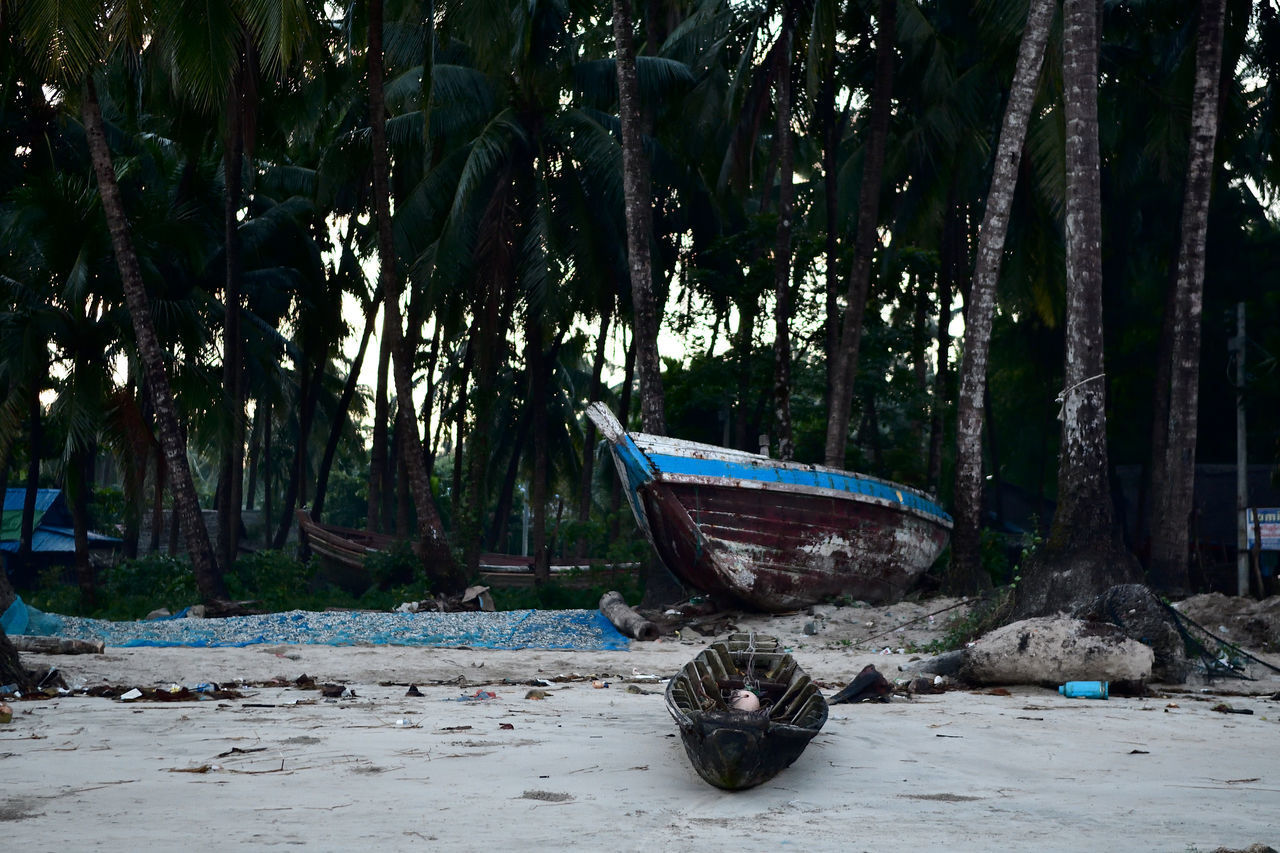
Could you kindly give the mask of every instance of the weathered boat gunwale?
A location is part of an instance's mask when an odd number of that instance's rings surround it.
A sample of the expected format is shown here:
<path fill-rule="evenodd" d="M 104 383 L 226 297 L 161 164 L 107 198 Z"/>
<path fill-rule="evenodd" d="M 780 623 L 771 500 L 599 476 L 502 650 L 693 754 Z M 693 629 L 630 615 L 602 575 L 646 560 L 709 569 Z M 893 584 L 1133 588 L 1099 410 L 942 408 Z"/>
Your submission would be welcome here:
<path fill-rule="evenodd" d="M 877 505 L 918 516 L 951 529 L 953 522 L 949 517 L 944 517 L 918 509 L 910 505 L 895 502 L 877 496 L 843 490 L 784 483 L 774 483 L 760 480 L 724 478 L 711 475 L 692 475 L 663 472 L 662 479 L 666 483 L 683 485 L 717 487 L 785 493 L 840 500 L 857 500 L 862 503 Z"/>
<path fill-rule="evenodd" d="M 785 492 L 841 499 L 853 499 L 912 512 L 951 528 L 954 521 L 925 493 L 911 487 L 878 478 L 824 466 L 775 460 L 767 456 L 726 448 L 717 448 L 689 441 L 639 433 L 628 433 L 638 450 L 651 461 L 655 475 L 666 482 L 675 483 L 718 485 L 730 484 L 735 488 Z M 848 488 L 748 477 L 738 477 L 721 473 L 691 473 L 677 470 L 683 460 L 694 460 L 713 464 L 723 462 L 735 465 L 746 465 L 762 473 L 771 472 L 830 479 L 834 482 L 865 485 L 870 489 Z M 896 501 L 875 493 L 876 488 L 895 493 Z"/>

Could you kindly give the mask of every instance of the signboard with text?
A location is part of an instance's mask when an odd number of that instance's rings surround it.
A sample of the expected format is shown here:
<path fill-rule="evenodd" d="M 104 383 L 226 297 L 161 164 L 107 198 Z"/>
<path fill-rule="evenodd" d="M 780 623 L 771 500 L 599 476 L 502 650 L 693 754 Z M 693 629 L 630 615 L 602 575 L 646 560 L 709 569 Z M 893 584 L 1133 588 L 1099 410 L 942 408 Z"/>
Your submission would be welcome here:
<path fill-rule="evenodd" d="M 1280 508 L 1248 508 L 1247 513 L 1247 524 L 1248 548 L 1253 549 L 1256 537 L 1260 536 L 1262 550 L 1280 550 Z"/>

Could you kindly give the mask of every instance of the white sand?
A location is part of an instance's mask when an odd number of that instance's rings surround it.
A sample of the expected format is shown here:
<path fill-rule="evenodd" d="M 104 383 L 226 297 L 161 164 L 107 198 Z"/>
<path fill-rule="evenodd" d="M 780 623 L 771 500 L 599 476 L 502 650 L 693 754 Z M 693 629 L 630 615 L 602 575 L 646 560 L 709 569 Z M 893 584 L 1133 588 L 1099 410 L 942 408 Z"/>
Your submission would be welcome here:
<path fill-rule="evenodd" d="M 1268 698 L 1280 682 L 1253 683 L 1253 697 L 1185 693 L 1146 699 L 1067 700 L 1044 688 L 1014 687 L 1007 696 L 961 691 L 877 704 L 833 706 L 828 724 L 793 766 L 759 788 L 728 794 L 705 784 L 691 769 L 657 685 L 633 674 L 668 676 L 708 642 L 702 638 L 633 645 L 628 653 L 290 646 L 225 649 L 108 649 L 106 655 L 25 658 L 29 666 L 59 666 L 70 683 L 136 685 L 255 682 L 306 675 L 351 686 L 356 698 L 325 700 L 316 692 L 283 687 L 245 688 L 245 699 L 167 704 L 75 697 L 14 703 L 14 721 L 0 728 L 0 835 L 7 850 L 46 850 L 306 847 L 315 850 L 504 849 L 671 850 L 1043 850 L 1204 851 L 1263 842 L 1280 847 L 1280 703 Z M 870 661 L 892 679 L 909 656 L 871 654 L 860 638 L 927 611 L 929 605 L 898 605 L 892 608 L 832 610 L 817 637 L 800 632 L 806 617 L 753 617 L 738 624 L 781 636 L 811 676 L 838 688 Z M 611 686 L 596 690 L 588 679 L 554 684 L 544 700 L 526 699 L 527 681 L 571 674 L 602 676 Z M 896 647 L 937 635 L 941 618 L 882 639 Z M 1251 717 L 1213 712 L 1220 701 L 1255 711 Z M 498 696 L 484 701 L 455 701 L 482 688 Z M 423 697 L 405 696 L 408 683 L 419 684 Z"/>

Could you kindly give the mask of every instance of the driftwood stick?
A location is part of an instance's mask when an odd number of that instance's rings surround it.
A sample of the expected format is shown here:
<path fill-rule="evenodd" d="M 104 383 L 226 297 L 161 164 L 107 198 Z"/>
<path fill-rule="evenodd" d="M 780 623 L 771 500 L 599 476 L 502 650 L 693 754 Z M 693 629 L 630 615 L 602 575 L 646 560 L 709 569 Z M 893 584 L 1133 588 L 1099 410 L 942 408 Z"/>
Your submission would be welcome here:
<path fill-rule="evenodd" d="M 104 642 L 100 640 L 87 640 L 46 636 L 14 635 L 9 638 L 18 651 L 45 654 L 101 654 L 104 650 Z"/>
<path fill-rule="evenodd" d="M 601 612 L 620 632 L 634 639 L 648 641 L 658 639 L 659 629 L 654 623 L 646 619 L 626 604 L 621 594 L 616 591 L 609 591 L 602 596 L 599 606 Z"/>

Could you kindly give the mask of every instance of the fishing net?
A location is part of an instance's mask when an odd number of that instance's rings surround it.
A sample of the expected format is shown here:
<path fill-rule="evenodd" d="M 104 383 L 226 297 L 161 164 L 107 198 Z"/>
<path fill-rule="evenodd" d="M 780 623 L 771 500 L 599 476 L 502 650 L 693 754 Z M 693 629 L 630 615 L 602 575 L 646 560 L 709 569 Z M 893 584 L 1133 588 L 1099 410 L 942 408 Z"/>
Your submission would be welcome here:
<path fill-rule="evenodd" d="M 421 613 L 329 611 L 299 611 L 213 619 L 179 618 L 124 622 L 45 614 L 18 601 L 4 615 L 4 626 L 23 624 L 23 629 L 9 632 L 102 641 L 109 646 L 172 646 L 205 647 L 243 646 L 256 644 L 377 645 L 519 649 L 626 650 L 630 642 L 598 611 L 584 610 Z M 15 607 L 23 608 L 21 615 L 12 613 Z"/>

